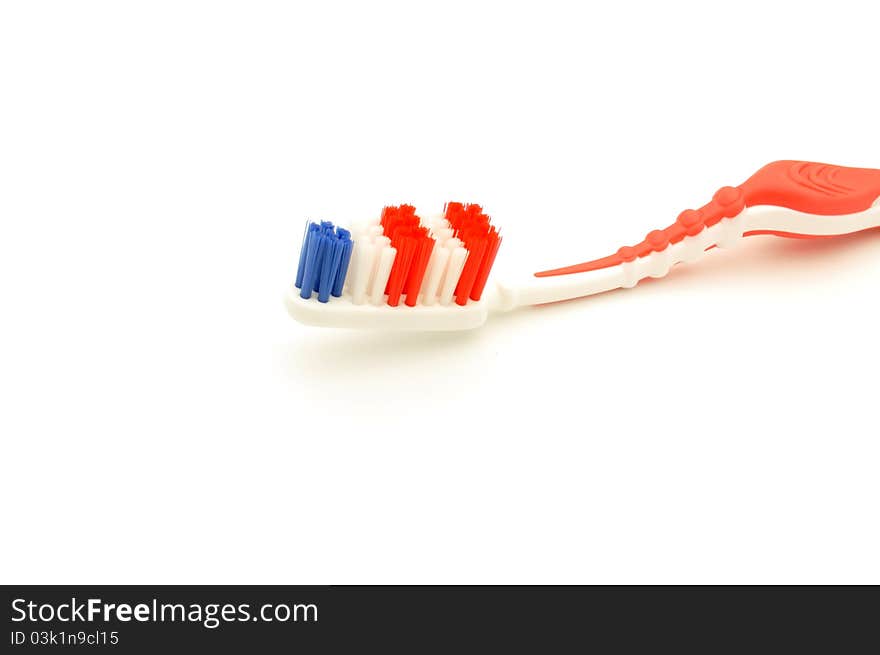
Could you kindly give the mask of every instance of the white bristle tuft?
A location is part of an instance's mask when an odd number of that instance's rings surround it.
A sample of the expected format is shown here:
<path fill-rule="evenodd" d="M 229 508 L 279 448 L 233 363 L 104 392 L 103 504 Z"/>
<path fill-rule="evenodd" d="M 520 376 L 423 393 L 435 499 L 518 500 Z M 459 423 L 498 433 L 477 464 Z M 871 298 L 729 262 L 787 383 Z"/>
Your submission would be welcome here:
<path fill-rule="evenodd" d="M 449 261 L 445 275 L 443 279 L 439 300 L 441 305 L 449 305 L 451 301 L 466 261 L 469 252 L 463 247 L 459 246 L 451 250 Z"/>
<path fill-rule="evenodd" d="M 377 258 L 378 261 L 374 278 L 371 282 L 370 297 L 370 302 L 375 305 L 379 305 L 383 302 L 385 289 L 389 278 L 396 254 L 396 249 L 390 246 L 383 246 Z"/>
<path fill-rule="evenodd" d="M 443 245 L 450 239 L 454 236 L 454 230 L 450 228 L 443 228 L 438 230 L 433 233 L 438 244 Z"/>
<path fill-rule="evenodd" d="M 433 305 L 437 300 L 437 296 L 441 281 L 446 270 L 449 261 L 451 250 L 441 247 L 434 247 L 424 279 L 422 302 L 426 305 Z"/>
<path fill-rule="evenodd" d="M 370 243 L 365 240 L 361 240 L 361 242 L 355 245 L 353 253 L 352 279 L 351 284 L 352 302 L 355 304 L 363 304 L 366 298 L 370 276 L 373 271 L 377 248 L 374 243 Z"/>
<path fill-rule="evenodd" d="M 451 237 L 444 242 L 444 247 L 451 249 L 449 250 L 453 250 L 456 248 L 463 246 L 462 241 L 456 237 Z"/>

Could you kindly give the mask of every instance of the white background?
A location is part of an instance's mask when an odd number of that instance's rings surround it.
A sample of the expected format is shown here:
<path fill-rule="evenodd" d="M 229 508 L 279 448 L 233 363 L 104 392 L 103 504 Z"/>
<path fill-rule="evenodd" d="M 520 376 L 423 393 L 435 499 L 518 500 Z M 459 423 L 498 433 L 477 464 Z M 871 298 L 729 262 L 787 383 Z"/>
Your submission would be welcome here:
<path fill-rule="evenodd" d="M 6 2 L 0 10 L 0 505 L 0 580 L 9 583 L 880 583 L 878 388 L 880 237 L 875 233 L 813 243 L 757 237 L 629 291 L 495 317 L 481 330 L 462 334 L 374 334 L 306 328 L 287 317 L 281 299 L 294 271 L 304 219 L 352 220 L 373 215 L 386 203 L 412 202 L 428 213 L 450 199 L 481 202 L 505 232 L 498 265 L 532 271 L 606 255 L 778 158 L 880 167 L 880 97 L 876 2 L 749 2 L 459 3 Z"/>

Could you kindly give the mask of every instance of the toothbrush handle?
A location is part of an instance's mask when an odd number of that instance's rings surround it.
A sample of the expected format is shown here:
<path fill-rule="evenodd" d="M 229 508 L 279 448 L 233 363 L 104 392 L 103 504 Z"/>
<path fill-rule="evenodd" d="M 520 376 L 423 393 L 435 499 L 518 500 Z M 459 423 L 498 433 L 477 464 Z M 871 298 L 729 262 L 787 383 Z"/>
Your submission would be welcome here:
<path fill-rule="evenodd" d="M 880 170 L 844 167 L 818 163 L 786 160 L 770 163 L 737 187 L 723 187 L 716 192 L 711 201 L 700 208 L 683 211 L 671 226 L 650 232 L 645 239 L 633 246 L 624 246 L 608 256 L 574 265 L 537 272 L 530 279 L 513 286 L 499 285 L 502 308 L 559 301 L 615 289 L 632 287 L 646 277 L 663 277 L 674 264 L 696 260 L 709 248 L 733 246 L 743 236 L 762 234 L 802 238 L 818 238 L 852 233 L 880 226 Z"/>

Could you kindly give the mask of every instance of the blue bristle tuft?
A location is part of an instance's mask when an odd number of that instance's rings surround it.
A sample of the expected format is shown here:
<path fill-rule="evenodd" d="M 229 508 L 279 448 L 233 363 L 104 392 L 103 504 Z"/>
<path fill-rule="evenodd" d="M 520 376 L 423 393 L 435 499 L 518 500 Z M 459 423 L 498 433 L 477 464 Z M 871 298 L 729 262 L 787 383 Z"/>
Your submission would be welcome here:
<path fill-rule="evenodd" d="M 298 265 L 295 286 L 300 289 L 300 296 L 304 299 L 312 298 L 312 292 L 317 292 L 319 302 L 328 302 L 330 295 L 337 297 L 341 296 L 354 245 L 349 231 L 342 228 L 336 228 L 331 221 L 323 221 L 319 223 L 311 222 L 307 225 L 304 237 Z"/>
<path fill-rule="evenodd" d="M 314 223 L 309 222 L 306 226 L 303 239 L 303 244 L 301 250 L 298 266 L 295 284 L 296 288 L 302 288 L 310 239 L 311 239 L 314 233 L 318 231 L 318 226 Z"/>
<path fill-rule="evenodd" d="M 341 296 L 344 283 L 347 273 L 353 249 L 353 243 L 350 237 L 350 232 L 341 228 L 337 228 L 337 233 L 341 241 L 343 248 L 338 270 L 336 275 L 331 294 L 336 297 Z"/>
<path fill-rule="evenodd" d="M 344 246 L 341 240 L 335 238 L 329 242 L 322 270 L 320 288 L 318 298 L 319 302 L 328 302 L 337 274 Z"/>
<path fill-rule="evenodd" d="M 318 292 L 320 283 L 321 271 L 323 270 L 326 251 L 329 244 L 329 240 L 324 231 L 322 230 L 317 239 L 319 245 L 316 251 L 317 274 L 315 276 L 313 282 L 313 291 Z"/>
<path fill-rule="evenodd" d="M 320 265 L 319 254 L 322 237 L 317 228 L 318 226 L 313 223 L 310 227 L 307 240 L 303 247 L 306 254 L 305 257 L 304 270 L 300 296 L 304 299 L 310 299 L 316 281 L 320 272 Z M 311 230 L 312 225 L 317 229 Z"/>

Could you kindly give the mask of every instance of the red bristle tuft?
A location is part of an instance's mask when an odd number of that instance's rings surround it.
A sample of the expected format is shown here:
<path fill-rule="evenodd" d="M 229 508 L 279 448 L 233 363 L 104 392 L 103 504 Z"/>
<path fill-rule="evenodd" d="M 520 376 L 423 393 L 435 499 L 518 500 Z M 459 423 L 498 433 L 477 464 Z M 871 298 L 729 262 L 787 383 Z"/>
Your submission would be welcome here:
<path fill-rule="evenodd" d="M 384 292 L 388 295 L 388 305 L 397 306 L 409 280 L 412 263 L 417 253 L 418 245 L 423 234 L 427 235 L 427 229 L 419 227 L 420 219 L 415 213 L 414 205 L 403 205 L 387 207 L 382 212 L 381 222 L 385 236 L 389 237 L 392 245 L 397 251 L 392 269 Z"/>
<path fill-rule="evenodd" d="M 391 306 L 397 306 L 406 281 L 416 248 L 417 239 L 411 236 L 403 236 L 399 230 L 396 239 L 392 240 L 392 244 L 397 250 L 397 252 L 388 281 L 387 290 L 388 297 L 387 304 Z"/>
<path fill-rule="evenodd" d="M 462 241 L 469 254 L 455 291 L 456 303 L 464 306 L 469 299 L 480 300 L 502 239 L 491 223 L 488 215 L 484 214 L 480 205 L 449 202 L 446 206 L 445 216 L 457 237 Z"/>
<path fill-rule="evenodd" d="M 391 244 L 397 251 L 385 289 L 389 306 L 399 306 L 401 296 L 405 295 L 405 305 L 414 306 L 418 303 L 420 293 L 435 244 L 427 229 L 421 225 L 414 206 L 404 204 L 383 208 L 380 221 L 384 234 L 391 240 Z M 502 239 L 480 205 L 449 202 L 444 206 L 444 214 L 455 236 L 459 238 L 469 254 L 454 291 L 456 304 L 464 305 L 471 299 L 477 301 L 482 295 Z"/>
<path fill-rule="evenodd" d="M 462 203 L 456 202 L 448 202 L 444 209 L 444 213 L 447 220 L 450 219 L 450 216 L 456 216 L 463 212 L 464 206 Z"/>
<path fill-rule="evenodd" d="M 482 294 L 501 242 L 501 238 L 493 225 L 489 230 L 486 249 L 472 289 L 470 294 L 470 298 L 476 301 L 480 300 Z"/>
<path fill-rule="evenodd" d="M 483 256 L 485 252 L 487 241 L 485 237 L 478 237 L 472 233 L 463 239 L 469 254 L 455 290 L 456 303 L 460 305 L 466 304 L 479 271 Z"/>
<path fill-rule="evenodd" d="M 387 206 L 383 208 L 381 215 L 380 222 L 384 230 L 389 220 L 393 219 L 397 212 L 397 207 L 391 206 Z"/>
<path fill-rule="evenodd" d="M 424 228 L 420 228 L 421 233 L 418 242 L 405 287 L 406 297 L 405 304 L 411 307 L 416 305 L 424 277 L 435 243 L 434 239 L 428 237 L 428 230 Z"/>
<path fill-rule="evenodd" d="M 419 223 L 419 219 L 415 214 L 415 208 L 411 205 L 401 205 L 397 206 L 386 207 L 383 211 L 380 223 L 386 236 L 393 239 L 395 234 L 400 227 L 417 227 Z"/>
<path fill-rule="evenodd" d="M 465 207 L 465 214 L 466 220 L 473 220 L 482 214 L 482 209 L 480 205 L 474 204 L 470 204 Z"/>
<path fill-rule="evenodd" d="M 451 202 L 446 204 L 445 217 L 449 222 L 452 228 L 456 230 L 460 226 L 465 215 L 465 205 L 457 202 Z"/>

